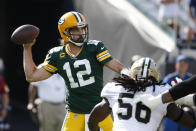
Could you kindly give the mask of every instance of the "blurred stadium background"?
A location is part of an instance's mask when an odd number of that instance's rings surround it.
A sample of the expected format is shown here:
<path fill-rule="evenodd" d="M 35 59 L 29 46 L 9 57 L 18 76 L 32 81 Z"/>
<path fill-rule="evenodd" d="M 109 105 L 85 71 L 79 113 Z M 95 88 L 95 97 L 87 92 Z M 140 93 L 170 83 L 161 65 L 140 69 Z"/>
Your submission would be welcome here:
<path fill-rule="evenodd" d="M 57 0 L 59 1 L 51 0 L 27 0 L 29 1 L 22 0 L 18 1 L 8 0 L 0 0 L 0 14 L 1 18 L 0 23 L 0 56 L 3 60 L 5 66 L 3 74 L 10 89 L 10 104 L 12 108 L 9 114 L 9 119 L 12 127 L 12 131 L 33 131 L 37 130 L 37 126 L 32 121 L 29 114 L 26 109 L 28 97 L 28 84 L 25 79 L 22 63 L 22 47 L 13 44 L 10 40 L 11 33 L 19 26 L 25 24 L 32 24 L 38 26 L 41 31 L 36 44 L 33 48 L 33 53 L 36 64 L 42 63 L 48 50 L 57 45 L 57 41 L 60 37 L 57 27 L 57 22 L 61 15 L 68 11 L 75 10 L 83 13 L 86 17 L 89 25 L 90 35 L 90 39 L 102 40 L 109 49 L 112 55 L 127 66 L 130 66 L 132 56 L 138 54 L 142 56 L 148 56 L 153 58 L 158 64 L 162 77 L 171 72 L 174 71 L 174 63 L 177 55 L 182 54 L 188 56 L 191 60 L 189 71 L 193 74 L 196 72 L 194 68 L 196 65 L 195 58 L 195 45 L 194 41 L 187 46 L 183 36 L 182 39 L 177 39 L 175 29 L 172 29 L 166 25 L 158 21 L 158 14 L 159 4 L 154 0 Z M 186 11 L 188 4 L 186 2 L 182 3 L 181 12 L 184 26 L 189 25 L 189 21 L 191 21 Z M 105 69 L 105 82 L 109 82 L 115 74 L 107 69 Z"/>

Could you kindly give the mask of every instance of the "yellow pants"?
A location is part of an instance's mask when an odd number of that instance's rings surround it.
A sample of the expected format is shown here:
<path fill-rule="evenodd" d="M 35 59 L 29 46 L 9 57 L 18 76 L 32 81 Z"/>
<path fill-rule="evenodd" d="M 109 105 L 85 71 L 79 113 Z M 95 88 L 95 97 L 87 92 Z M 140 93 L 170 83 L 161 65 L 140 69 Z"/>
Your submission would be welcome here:
<path fill-rule="evenodd" d="M 65 118 L 63 126 L 61 131 L 85 131 L 85 114 L 74 113 L 69 111 L 68 113 L 67 111 L 67 114 Z M 112 131 L 113 126 L 113 122 L 110 114 L 109 116 L 108 116 L 102 121 L 97 125 L 104 131 Z"/>

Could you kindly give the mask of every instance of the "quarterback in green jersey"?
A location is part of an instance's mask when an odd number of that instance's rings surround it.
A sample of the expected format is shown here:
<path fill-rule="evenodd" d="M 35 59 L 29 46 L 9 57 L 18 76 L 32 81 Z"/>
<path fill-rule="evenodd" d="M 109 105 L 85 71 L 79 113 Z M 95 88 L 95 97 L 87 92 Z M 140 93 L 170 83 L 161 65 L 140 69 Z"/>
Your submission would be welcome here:
<path fill-rule="evenodd" d="M 103 86 L 103 69 L 104 65 L 114 71 L 118 73 L 125 73 L 129 72 L 124 65 L 123 65 L 116 59 L 112 58 L 108 50 L 101 41 L 93 40 L 88 40 L 88 26 L 85 17 L 81 13 L 72 11 L 64 14 L 60 19 L 58 23 L 58 28 L 61 36 L 64 41 L 65 45 L 57 47 L 52 48 L 48 53 L 44 62 L 39 69 L 33 62 L 31 48 L 35 42 L 26 44 L 23 45 L 24 49 L 23 58 L 24 69 L 27 81 L 29 82 L 38 81 L 46 79 L 55 73 L 60 74 L 64 79 L 67 87 L 66 102 L 66 107 L 68 111 L 66 115 L 64 123 L 61 131 L 84 131 L 88 128 L 85 123 L 88 119 L 88 115 L 96 104 L 100 102 L 102 99 L 100 96 Z M 104 131 L 112 131 L 113 123 L 110 115 L 105 119 L 99 123 L 99 127 Z"/>

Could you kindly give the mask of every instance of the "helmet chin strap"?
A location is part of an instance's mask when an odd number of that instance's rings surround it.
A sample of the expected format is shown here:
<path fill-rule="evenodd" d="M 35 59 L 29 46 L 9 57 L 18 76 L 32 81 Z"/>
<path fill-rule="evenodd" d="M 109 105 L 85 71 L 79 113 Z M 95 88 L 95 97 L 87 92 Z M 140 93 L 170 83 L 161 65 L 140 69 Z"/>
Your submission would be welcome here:
<path fill-rule="evenodd" d="M 75 42 L 68 38 L 69 41 L 77 46 L 82 46 L 84 42 L 80 43 Z"/>
<path fill-rule="evenodd" d="M 64 33 L 67 38 L 69 41 L 77 46 L 81 46 L 85 43 L 84 42 L 80 43 L 79 42 L 75 42 L 72 40 L 67 36 L 67 32 L 65 31 Z"/>

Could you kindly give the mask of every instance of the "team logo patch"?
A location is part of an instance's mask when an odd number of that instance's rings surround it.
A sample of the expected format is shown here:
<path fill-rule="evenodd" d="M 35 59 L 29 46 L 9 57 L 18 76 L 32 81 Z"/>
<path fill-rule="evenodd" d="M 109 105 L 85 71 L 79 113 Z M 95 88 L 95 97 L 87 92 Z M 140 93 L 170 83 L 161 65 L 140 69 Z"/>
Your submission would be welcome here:
<path fill-rule="evenodd" d="M 59 25 L 62 25 L 63 24 L 65 19 L 64 18 L 60 18 L 58 22 Z"/>
<path fill-rule="evenodd" d="M 65 56 L 65 53 L 63 52 L 61 53 L 60 53 L 59 57 L 62 58 L 66 57 Z"/>

